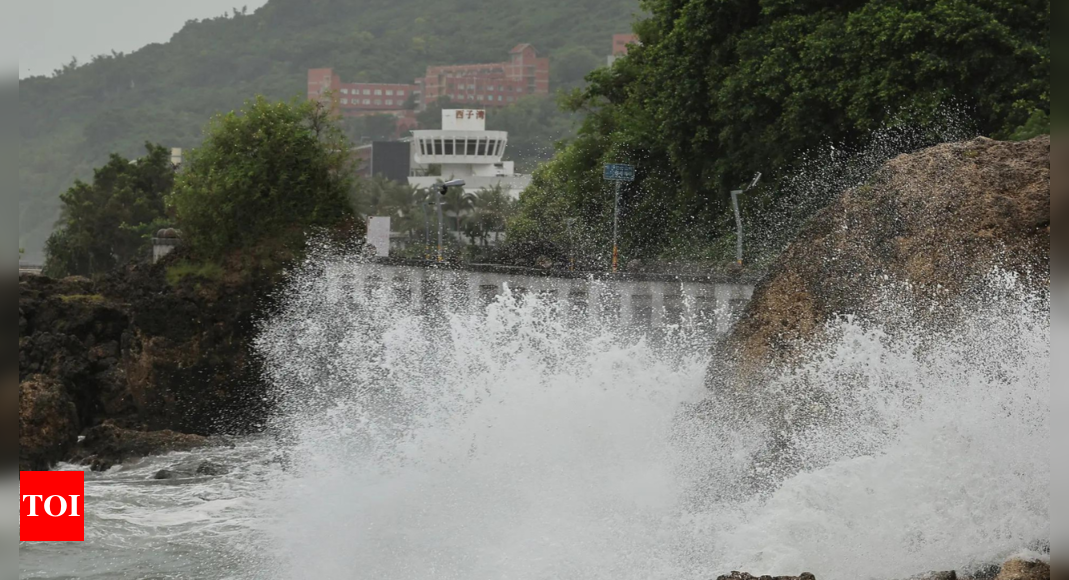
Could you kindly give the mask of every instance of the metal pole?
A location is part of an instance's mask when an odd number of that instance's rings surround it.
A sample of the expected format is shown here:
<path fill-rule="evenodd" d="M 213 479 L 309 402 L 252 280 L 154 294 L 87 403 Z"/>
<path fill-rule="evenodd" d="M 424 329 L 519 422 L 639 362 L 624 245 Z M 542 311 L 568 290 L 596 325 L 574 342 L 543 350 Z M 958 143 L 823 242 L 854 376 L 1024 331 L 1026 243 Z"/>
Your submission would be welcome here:
<path fill-rule="evenodd" d="M 441 200 L 445 193 L 445 188 L 441 187 L 437 193 L 436 200 L 438 224 L 437 260 L 440 264 L 443 260 L 443 217 Z"/>
<path fill-rule="evenodd" d="M 744 192 L 741 190 L 733 190 L 731 194 L 737 229 L 737 264 L 741 266 L 743 263 L 743 229 L 741 217 L 738 200 L 738 196 Z"/>
<path fill-rule="evenodd" d="M 613 236 L 612 272 L 615 273 L 618 271 L 618 227 L 620 207 L 620 197 L 621 181 L 615 181 L 615 196 L 614 211 Z"/>
<path fill-rule="evenodd" d="M 427 212 L 427 202 L 425 201 L 420 203 L 423 213 L 425 229 L 424 252 L 424 258 L 429 259 L 430 238 L 429 237 L 429 222 Z"/>

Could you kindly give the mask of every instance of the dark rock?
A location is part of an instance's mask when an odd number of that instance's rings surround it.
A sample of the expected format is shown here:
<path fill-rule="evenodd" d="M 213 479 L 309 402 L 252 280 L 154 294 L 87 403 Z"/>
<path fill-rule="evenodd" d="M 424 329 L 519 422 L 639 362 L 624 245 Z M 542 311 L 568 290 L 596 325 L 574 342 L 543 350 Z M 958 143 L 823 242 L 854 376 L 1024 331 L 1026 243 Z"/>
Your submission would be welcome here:
<path fill-rule="evenodd" d="M 19 350 L 18 381 L 23 382 L 39 374 L 65 392 L 75 410 L 75 426 L 107 425 L 136 432 L 169 431 L 207 436 L 256 430 L 268 412 L 270 402 L 260 370 L 260 361 L 252 354 L 251 343 L 256 331 L 255 320 L 275 282 L 269 275 L 228 276 L 223 280 L 186 279 L 176 285 L 167 283 L 165 261 L 155 265 L 135 264 L 118 270 L 95 282 L 81 277 L 55 280 L 43 276 L 19 277 Z M 45 440 L 52 434 L 32 432 L 44 423 L 37 419 L 20 423 L 20 441 Z M 92 457 L 98 467 L 105 469 L 128 453 L 112 453 L 102 457 L 82 449 L 75 459 Z M 70 444 L 48 447 L 60 451 L 32 464 L 39 466 L 67 458 Z M 21 450 L 19 458 L 40 456 L 40 448 Z"/>
<path fill-rule="evenodd" d="M 197 467 L 196 472 L 197 475 L 213 476 L 221 476 L 229 474 L 230 470 L 225 466 L 208 461 L 204 461 Z"/>
<path fill-rule="evenodd" d="M 178 476 L 176 473 L 170 470 L 165 469 L 159 471 L 154 475 L 153 480 L 169 480 L 174 479 Z"/>
<path fill-rule="evenodd" d="M 799 576 L 779 576 L 775 577 L 766 575 L 757 577 L 747 573 L 737 572 L 733 572 L 729 575 L 720 576 L 717 580 L 816 580 L 814 575 L 810 573 L 804 573 Z"/>
<path fill-rule="evenodd" d="M 111 424 L 104 424 L 87 431 L 79 449 L 80 459 L 93 465 L 113 465 L 131 459 L 174 452 L 187 451 L 207 446 L 211 443 L 205 437 L 166 431 L 143 432 L 124 429 Z"/>
<path fill-rule="evenodd" d="M 67 458 L 77 441 L 79 424 L 76 407 L 64 388 L 58 381 L 42 375 L 35 375 L 19 383 L 19 471 L 48 470 L 56 463 Z"/>

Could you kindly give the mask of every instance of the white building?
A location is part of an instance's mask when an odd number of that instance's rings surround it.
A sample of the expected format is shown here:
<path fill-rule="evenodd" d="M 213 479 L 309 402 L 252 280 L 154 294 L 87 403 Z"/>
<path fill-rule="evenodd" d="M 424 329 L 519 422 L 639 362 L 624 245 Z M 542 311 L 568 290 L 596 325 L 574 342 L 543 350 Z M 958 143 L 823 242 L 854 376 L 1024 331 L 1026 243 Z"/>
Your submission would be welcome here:
<path fill-rule="evenodd" d="M 469 194 L 500 185 L 512 199 L 518 199 L 519 195 L 531 182 L 531 175 L 517 175 L 514 170 L 514 162 L 503 160 L 509 133 L 502 131 L 486 131 L 486 110 L 442 110 L 442 130 L 418 130 L 412 132 L 412 175 L 408 180 L 411 185 L 422 188 L 430 187 L 442 180 L 463 179 L 466 183 L 464 190 Z M 440 175 L 426 175 L 432 165 L 441 167 Z"/>

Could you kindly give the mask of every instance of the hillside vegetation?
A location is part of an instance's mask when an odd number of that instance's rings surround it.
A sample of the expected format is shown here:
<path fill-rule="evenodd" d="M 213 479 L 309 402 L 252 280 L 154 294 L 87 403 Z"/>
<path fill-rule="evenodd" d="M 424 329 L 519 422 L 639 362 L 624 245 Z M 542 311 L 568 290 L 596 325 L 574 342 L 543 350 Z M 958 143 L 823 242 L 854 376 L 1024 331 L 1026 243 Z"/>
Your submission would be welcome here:
<path fill-rule="evenodd" d="M 976 136 L 1023 139 L 1050 131 L 1050 0 L 643 0 L 648 16 L 634 26 L 643 44 L 613 66 L 592 72 L 589 86 L 572 94 L 566 106 L 586 115 L 576 140 L 535 173 L 533 185 L 521 199 L 521 216 L 510 224 L 509 241 L 550 254 L 578 242 L 586 260 L 604 266 L 608 263 L 614 200 L 600 173 L 603 163 L 625 162 L 636 165 L 637 180 L 624 188 L 621 210 L 622 253 L 626 259 L 708 259 L 720 263 L 735 263 L 735 229 L 729 192 L 748 183 L 757 172 L 765 173 L 761 188 L 744 196 L 743 211 L 752 242 L 773 239 L 775 243 L 749 243 L 747 261 L 767 260 L 811 213 L 829 202 L 836 188 L 799 187 L 797 176 L 805 169 L 823 179 L 853 153 L 871 151 L 873 141 L 890 155 L 955 138 Z M 564 225 L 576 218 L 580 233 Z"/>
<path fill-rule="evenodd" d="M 59 214 L 59 197 L 77 178 L 87 179 L 115 153 L 131 158 L 142 154 L 145 141 L 189 149 L 201 143 L 201 129 L 213 114 L 238 109 L 244 100 L 260 94 L 272 100 L 304 97 L 307 68 L 331 66 L 347 81 L 412 82 L 428 65 L 502 61 L 515 44 L 528 41 L 551 59 L 551 89 L 578 86 L 584 75 L 603 63 L 614 33 L 629 31 L 639 7 L 637 0 L 319 0 L 273 0 L 252 14 L 240 9 L 223 17 L 190 22 L 167 43 L 151 45 L 131 54 L 102 55 L 85 64 L 71 63 L 51 77 L 37 77 L 19 81 L 19 127 L 21 142 L 19 178 L 20 245 L 27 249 L 27 258 L 40 259 L 43 246 Z M 521 126 L 546 105 L 532 104 L 529 113 L 512 113 Z M 525 146 L 543 153 L 553 145 L 548 135 L 544 142 Z"/>

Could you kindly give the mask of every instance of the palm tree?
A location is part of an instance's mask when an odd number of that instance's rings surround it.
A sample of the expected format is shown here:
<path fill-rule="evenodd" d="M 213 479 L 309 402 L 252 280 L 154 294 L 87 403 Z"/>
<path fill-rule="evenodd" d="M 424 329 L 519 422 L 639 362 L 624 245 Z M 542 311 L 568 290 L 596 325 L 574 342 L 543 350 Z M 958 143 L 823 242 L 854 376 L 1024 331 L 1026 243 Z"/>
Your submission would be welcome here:
<path fill-rule="evenodd" d="M 455 231 L 459 233 L 461 230 L 461 220 L 464 213 L 470 211 L 473 207 L 473 196 L 463 190 L 463 188 L 456 187 L 448 189 L 442 201 L 445 209 L 453 214 L 455 221 Z"/>
<path fill-rule="evenodd" d="M 495 186 L 481 190 L 474 195 L 473 204 L 474 214 L 479 223 L 484 247 L 488 242 L 490 232 L 504 232 L 508 220 L 515 212 L 516 201 L 512 200 L 500 185 Z"/>

